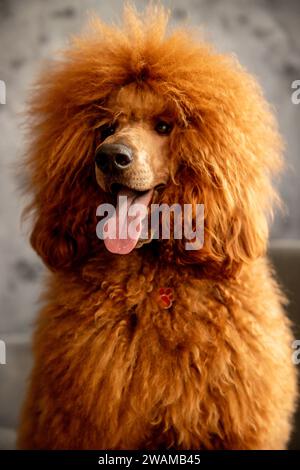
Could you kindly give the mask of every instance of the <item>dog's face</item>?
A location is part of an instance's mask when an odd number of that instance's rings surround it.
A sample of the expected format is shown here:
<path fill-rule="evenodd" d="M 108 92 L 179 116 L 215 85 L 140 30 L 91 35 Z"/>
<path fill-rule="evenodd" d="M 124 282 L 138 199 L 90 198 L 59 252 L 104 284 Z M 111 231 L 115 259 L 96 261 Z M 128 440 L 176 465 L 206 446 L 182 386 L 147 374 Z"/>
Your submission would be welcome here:
<path fill-rule="evenodd" d="M 168 183 L 170 176 L 170 167 L 172 159 L 170 148 L 171 137 L 175 130 L 176 122 L 174 115 L 163 100 L 149 91 L 134 85 L 128 85 L 112 95 L 107 101 L 108 121 L 99 128 L 95 156 L 95 169 L 97 182 L 106 194 L 110 196 L 118 213 L 120 196 L 127 196 L 127 204 L 143 204 L 147 209 L 149 215 L 151 204 L 159 202 L 160 195 Z M 151 241 L 151 231 L 149 231 L 149 238 L 143 239 L 138 238 L 129 246 L 127 240 L 114 237 L 114 241 L 106 242 L 107 248 L 114 253 L 127 253 L 133 249 Z"/>
<path fill-rule="evenodd" d="M 175 125 L 174 116 L 161 108 L 161 101 L 151 95 L 152 100 L 149 100 L 149 94 L 142 91 L 138 91 L 129 86 L 124 88 L 109 99 L 107 105 L 110 111 L 110 120 L 100 127 L 99 132 L 95 158 L 96 170 L 96 178 L 99 185 L 104 191 L 115 193 L 121 185 L 138 192 L 145 192 L 166 184 L 169 177 L 169 164 L 170 160 L 169 149 L 170 137 Z"/>
<path fill-rule="evenodd" d="M 31 208 L 36 218 L 31 238 L 32 245 L 48 266 L 56 270 L 74 269 L 92 257 L 104 254 L 103 241 L 96 237 L 97 206 L 110 201 L 117 209 L 119 197 L 123 195 L 148 207 L 151 202 L 180 205 L 189 204 L 193 210 L 193 222 L 197 204 L 204 204 L 204 246 L 199 250 L 185 251 L 185 241 L 174 237 L 143 247 L 137 253 L 153 248 L 153 253 L 176 265 L 195 264 L 213 272 L 231 275 L 240 266 L 265 252 L 268 230 L 267 218 L 276 197 L 270 177 L 281 168 L 281 145 L 274 120 L 256 82 L 233 60 L 217 53 L 208 45 L 195 42 L 191 35 L 181 31 L 165 35 L 166 17 L 164 11 L 152 10 L 142 19 L 129 8 L 123 30 L 95 22 L 90 36 L 79 37 L 65 54 L 64 60 L 50 65 L 41 76 L 30 110 L 32 118 L 30 133 L 32 140 L 26 164 L 29 175 L 27 189 L 33 196 Z M 126 250 L 110 245 L 110 252 L 127 253 L 142 245 L 138 239 Z"/>

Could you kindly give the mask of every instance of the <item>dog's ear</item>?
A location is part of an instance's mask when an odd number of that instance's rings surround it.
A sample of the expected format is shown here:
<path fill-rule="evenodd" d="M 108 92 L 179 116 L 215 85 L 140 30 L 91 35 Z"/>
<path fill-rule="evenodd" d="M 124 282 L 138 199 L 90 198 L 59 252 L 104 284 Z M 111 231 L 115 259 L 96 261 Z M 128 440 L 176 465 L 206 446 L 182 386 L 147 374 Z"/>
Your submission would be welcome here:
<path fill-rule="evenodd" d="M 242 265 L 265 254 L 268 237 L 268 226 L 274 203 L 280 201 L 272 183 L 272 175 L 281 169 L 282 164 L 281 157 L 282 144 L 273 117 L 261 97 L 253 93 L 248 119 L 244 116 L 242 122 L 234 111 L 223 117 L 207 113 L 205 121 L 194 125 L 183 137 L 179 137 L 177 142 L 179 167 L 174 179 L 173 189 L 169 188 L 169 202 L 175 201 L 192 206 L 194 216 L 193 227 L 202 222 L 195 219 L 197 204 L 204 204 L 204 243 L 200 249 L 186 250 L 186 240 L 171 240 L 172 250 L 178 263 L 194 264 L 211 273 L 229 277 L 235 274 Z M 248 92 L 251 98 L 250 88 Z"/>
<path fill-rule="evenodd" d="M 57 155 L 58 161 L 53 176 L 48 173 L 42 178 L 40 174 L 36 173 L 35 187 L 37 191 L 27 211 L 31 217 L 33 228 L 31 235 L 31 243 L 34 249 L 43 260 L 47 266 L 53 270 L 63 270 L 72 268 L 74 265 L 78 266 L 85 257 L 92 252 L 92 246 L 96 241 L 96 209 L 99 202 L 99 190 L 95 180 L 93 158 L 87 151 L 86 157 L 88 161 L 74 174 L 70 166 L 64 171 L 59 162 L 59 155 Z M 34 173 L 30 176 L 33 178 Z"/>
<path fill-rule="evenodd" d="M 91 250 L 91 243 L 99 242 L 96 237 L 96 210 L 103 196 L 95 178 L 94 158 L 98 129 L 107 118 L 107 110 L 103 105 L 111 90 L 111 83 L 107 83 L 106 75 L 102 70 L 98 49 L 83 41 L 84 52 L 79 44 L 64 52 L 61 59 L 48 64 L 42 72 L 33 91 L 29 104 L 27 121 L 29 141 L 27 155 L 20 171 L 22 180 L 25 179 L 24 192 L 31 196 L 31 203 L 26 213 L 32 217 L 33 227 L 31 242 L 33 247 L 49 267 L 55 270 L 68 269 L 78 264 Z M 97 58 L 99 67 L 90 67 Z"/>
<path fill-rule="evenodd" d="M 67 195 L 62 201 L 54 199 L 52 203 L 46 199 L 42 204 L 36 204 L 34 208 L 35 213 L 34 218 L 34 226 L 30 237 L 31 245 L 47 266 L 51 269 L 57 271 L 71 269 L 74 265 L 79 266 L 91 250 L 96 223 L 95 220 L 95 211 L 91 211 L 93 199 L 91 197 L 90 203 L 85 199 L 80 202 L 80 193 L 77 192 L 79 200 L 72 202 Z"/>
<path fill-rule="evenodd" d="M 54 270 L 64 270 L 78 264 L 90 251 L 90 242 L 96 238 L 96 209 L 101 199 L 100 190 L 95 178 L 94 163 L 95 141 L 95 132 L 92 117 L 92 108 L 76 105 L 69 101 L 72 93 L 66 83 L 69 94 L 64 87 L 64 77 L 58 77 L 54 75 L 50 83 L 43 83 L 35 96 L 30 109 L 30 130 L 32 142 L 28 150 L 27 157 L 22 167 L 22 176 L 26 175 L 25 192 L 32 196 L 31 203 L 27 211 L 31 218 L 33 225 L 31 241 L 33 247 L 48 267 Z"/>
<path fill-rule="evenodd" d="M 40 213 L 37 219 L 30 237 L 31 245 L 44 262 L 50 269 L 57 270 L 62 270 L 70 268 L 76 260 L 77 261 L 86 254 L 86 241 L 84 237 L 79 237 L 75 234 L 71 234 L 67 228 L 61 224 L 61 219 L 57 216 L 55 216 L 55 210 L 52 214 L 48 209 L 43 209 Z"/>
<path fill-rule="evenodd" d="M 216 270 L 223 275 L 232 275 L 244 262 L 248 262 L 265 253 L 268 233 L 268 220 L 277 197 L 272 184 L 272 178 L 282 167 L 282 145 L 273 113 L 265 100 L 258 84 L 233 58 L 216 53 L 213 49 L 202 45 L 195 47 L 191 44 L 188 57 L 181 57 L 174 76 L 168 76 L 171 86 L 166 85 L 169 97 L 177 107 L 180 126 L 175 127 L 171 135 L 172 183 L 175 189 L 167 188 L 169 203 L 192 204 L 195 211 L 195 204 L 204 204 L 204 247 L 198 250 L 185 250 L 185 240 L 171 240 L 172 247 L 171 254 L 175 253 L 179 263 L 196 263 L 206 269 Z"/>
<path fill-rule="evenodd" d="M 257 258 L 265 253 L 268 236 L 268 205 L 272 202 L 268 199 L 274 197 L 272 188 L 267 181 L 261 183 L 266 185 L 256 194 L 249 181 L 247 187 L 245 182 L 244 197 L 226 187 L 205 182 L 205 177 L 198 174 L 188 168 L 180 170 L 180 177 L 181 185 L 176 185 L 176 200 L 182 204 L 188 204 L 192 209 L 193 218 L 190 225 L 196 237 L 191 240 L 186 239 L 169 241 L 172 247 L 171 251 L 177 263 L 184 264 L 196 265 L 208 274 L 231 277 L 238 271 L 241 265 Z M 199 211 L 197 216 L 197 208 L 202 204 L 203 212 Z"/>

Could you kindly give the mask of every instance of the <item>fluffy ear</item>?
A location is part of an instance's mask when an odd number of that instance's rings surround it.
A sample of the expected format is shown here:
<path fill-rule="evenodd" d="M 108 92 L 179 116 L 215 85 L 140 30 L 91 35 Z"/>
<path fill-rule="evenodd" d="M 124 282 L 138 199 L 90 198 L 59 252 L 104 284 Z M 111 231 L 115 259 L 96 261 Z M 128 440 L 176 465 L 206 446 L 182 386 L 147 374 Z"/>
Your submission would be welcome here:
<path fill-rule="evenodd" d="M 30 238 L 32 246 L 37 253 L 48 267 L 53 270 L 64 270 L 72 268 L 74 265 L 78 266 L 92 250 L 93 239 L 96 224 L 94 211 L 90 211 L 92 206 L 87 200 L 80 200 L 80 193 L 77 191 L 78 200 L 73 202 L 67 196 L 61 201 L 47 202 L 47 199 L 41 206 L 36 204 L 34 226 Z"/>
<path fill-rule="evenodd" d="M 229 277 L 235 274 L 243 263 L 247 263 L 264 254 L 266 250 L 268 235 L 268 218 L 271 208 L 271 202 L 275 196 L 269 182 L 262 179 L 257 188 L 250 179 L 245 184 L 244 188 L 240 187 L 236 194 L 234 189 L 228 188 L 225 180 L 219 185 L 205 182 L 205 176 L 196 173 L 188 167 L 179 171 L 176 185 L 166 193 L 164 202 L 170 204 L 175 200 L 182 204 L 191 204 L 193 217 L 192 224 L 194 232 L 196 227 L 202 226 L 202 220 L 196 217 L 196 204 L 204 204 L 204 227 L 203 246 L 199 249 L 186 250 L 187 239 L 169 241 L 172 249 L 166 251 L 173 254 L 172 258 L 179 264 L 192 264 L 209 274 Z M 212 181 L 215 176 L 211 175 Z"/>
<path fill-rule="evenodd" d="M 174 134 L 173 148 L 177 156 L 177 170 L 174 175 L 174 184 L 166 191 L 165 202 L 171 203 L 175 201 L 185 204 L 191 204 L 195 213 L 196 204 L 204 204 L 204 245 L 200 250 L 190 251 L 185 250 L 185 240 L 171 242 L 173 252 L 178 263 L 196 264 L 206 270 L 228 276 L 233 275 L 244 262 L 249 262 L 265 253 L 268 235 L 268 223 L 274 204 L 278 199 L 272 184 L 272 176 L 280 170 L 282 165 L 281 155 L 282 149 L 281 141 L 273 115 L 263 97 L 259 86 L 244 70 L 228 59 L 213 55 L 206 57 L 202 67 L 202 74 L 199 78 L 200 89 L 197 84 L 186 93 L 191 95 L 185 103 L 188 125 L 187 129 L 178 135 Z M 209 79 L 205 84 L 206 68 L 210 71 Z"/>
<path fill-rule="evenodd" d="M 77 261 L 85 255 L 87 250 L 85 237 L 78 237 L 78 235 L 69 233 L 66 227 L 62 227 L 58 222 L 58 217 L 55 217 L 55 210 L 52 214 L 47 208 L 46 210 L 41 211 L 36 222 L 30 238 L 31 244 L 34 249 L 48 267 L 55 270 L 67 269 L 71 267 L 75 261 Z"/>
<path fill-rule="evenodd" d="M 26 213 L 32 216 L 33 226 L 31 241 L 33 247 L 48 266 L 55 270 L 68 269 L 76 265 L 92 252 L 91 244 L 100 243 L 96 236 L 96 208 L 100 203 L 103 195 L 95 179 L 94 157 L 98 128 L 111 119 L 105 106 L 106 100 L 113 88 L 119 84 L 107 79 L 110 69 L 104 59 L 104 55 L 99 53 L 99 39 L 95 39 L 96 35 L 89 40 L 75 41 L 70 49 L 64 51 L 60 59 L 48 64 L 37 81 L 29 106 L 27 125 L 30 144 L 22 169 L 22 178 L 25 174 L 25 193 L 31 196 L 31 203 Z M 112 56 L 107 52 L 107 60 Z"/>
<path fill-rule="evenodd" d="M 219 275 L 229 277 L 235 274 L 243 263 L 251 261 L 265 253 L 268 233 L 267 213 L 256 203 L 260 196 L 249 193 L 250 199 L 246 195 L 244 200 L 235 199 L 233 193 L 228 193 L 229 201 L 224 193 L 225 189 L 205 183 L 203 179 L 201 184 L 200 177 L 188 168 L 180 171 L 180 180 L 187 182 L 181 186 L 177 185 L 177 200 L 184 204 L 191 204 L 193 216 L 192 225 L 193 229 L 202 224 L 202 220 L 195 217 L 197 204 L 204 204 L 204 245 L 199 249 L 186 250 L 187 239 L 171 241 L 172 249 L 177 263 L 198 265 L 206 274 Z"/>
<path fill-rule="evenodd" d="M 63 270 L 79 264 L 91 250 L 91 243 L 96 240 L 96 209 L 102 196 L 95 179 L 94 162 L 95 140 L 95 128 L 101 118 L 98 101 L 94 107 L 88 103 L 78 103 L 78 99 L 71 100 L 76 91 L 71 86 L 79 86 L 76 80 L 76 75 L 69 77 L 68 66 L 66 69 L 49 72 L 47 77 L 43 75 L 40 81 L 40 85 L 31 103 L 29 123 L 31 142 L 22 172 L 27 176 L 25 191 L 33 197 L 27 212 L 32 216 L 33 228 L 31 239 L 32 246 L 41 257 L 48 267 L 54 270 Z"/>

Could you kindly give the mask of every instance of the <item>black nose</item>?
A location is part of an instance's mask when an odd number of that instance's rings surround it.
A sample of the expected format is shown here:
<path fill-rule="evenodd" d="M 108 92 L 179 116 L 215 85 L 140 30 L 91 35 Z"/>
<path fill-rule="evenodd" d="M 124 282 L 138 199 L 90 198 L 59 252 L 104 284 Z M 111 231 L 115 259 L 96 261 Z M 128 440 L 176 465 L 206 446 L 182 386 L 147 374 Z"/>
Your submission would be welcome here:
<path fill-rule="evenodd" d="M 131 149 L 125 145 L 115 143 L 117 144 L 102 144 L 97 151 L 95 157 L 95 162 L 97 166 L 103 173 L 107 173 L 112 172 L 116 170 L 121 171 L 127 169 L 131 165 L 133 158 Z"/>

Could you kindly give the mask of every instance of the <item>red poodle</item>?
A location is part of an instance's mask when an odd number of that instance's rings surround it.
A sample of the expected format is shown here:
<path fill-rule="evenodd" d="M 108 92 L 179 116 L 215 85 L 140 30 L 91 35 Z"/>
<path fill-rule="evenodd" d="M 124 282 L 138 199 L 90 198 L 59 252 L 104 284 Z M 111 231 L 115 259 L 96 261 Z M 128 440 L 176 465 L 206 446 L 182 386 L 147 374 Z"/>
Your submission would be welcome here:
<path fill-rule="evenodd" d="M 27 191 L 33 196 L 29 211 L 33 219 L 32 246 L 50 269 L 34 341 L 35 363 L 23 412 L 18 441 L 20 449 L 282 449 L 287 447 L 296 397 L 296 375 L 292 360 L 292 333 L 283 306 L 285 301 L 265 255 L 268 235 L 267 219 L 277 198 L 270 179 L 281 167 L 281 142 L 274 119 L 258 85 L 233 58 L 216 53 L 212 47 L 196 40 L 191 32 L 182 30 L 166 33 L 167 15 L 161 8 L 151 7 L 143 17 L 127 7 L 123 28 L 111 27 L 95 19 L 89 34 L 76 38 L 60 60 L 50 64 L 41 75 L 30 108 L 31 144 L 25 164 L 28 175 Z M 175 237 L 172 223 L 169 239 L 159 236 L 149 229 L 147 237 L 141 238 L 142 225 L 150 217 L 152 204 L 189 205 L 192 209 L 192 225 L 195 230 L 197 206 L 204 204 L 204 244 L 198 249 L 187 249 L 187 239 Z M 100 220 L 96 209 L 104 203 L 116 209 L 103 228 L 104 241 L 95 233 Z M 113 223 L 118 230 L 125 221 L 137 222 L 135 236 L 111 236 Z M 146 211 L 142 216 L 129 216 L 133 202 Z M 128 203 L 122 223 L 120 215 L 124 199 Z"/>

